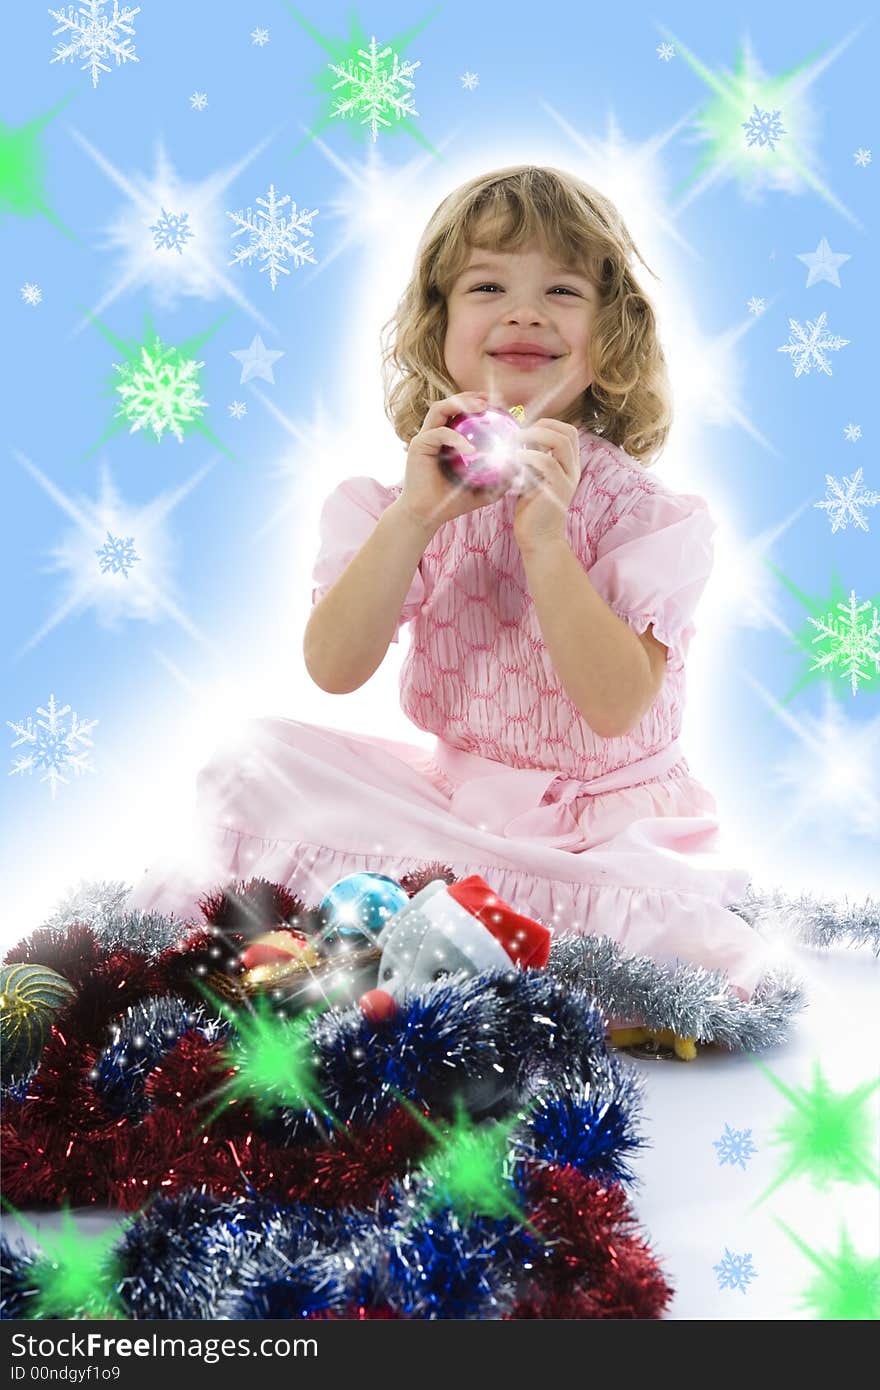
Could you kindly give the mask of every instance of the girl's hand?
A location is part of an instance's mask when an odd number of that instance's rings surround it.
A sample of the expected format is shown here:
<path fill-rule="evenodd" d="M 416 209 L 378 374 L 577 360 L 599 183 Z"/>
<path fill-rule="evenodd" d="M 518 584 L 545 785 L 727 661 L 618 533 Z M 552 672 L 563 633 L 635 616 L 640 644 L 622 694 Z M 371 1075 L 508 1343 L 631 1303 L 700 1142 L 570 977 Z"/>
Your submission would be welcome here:
<path fill-rule="evenodd" d="M 524 470 L 525 480 L 521 485 L 521 494 L 514 511 L 514 535 L 521 550 L 533 549 L 548 540 L 565 539 L 565 522 L 568 509 L 578 485 L 581 474 L 579 437 L 576 427 L 551 418 L 543 418 L 523 428 L 524 446 L 518 451 L 517 460 Z M 540 447 L 530 448 L 530 443 Z"/>
<path fill-rule="evenodd" d="M 475 452 L 464 437 L 447 425 L 447 421 L 462 413 L 476 414 L 484 411 L 488 404 L 488 393 L 464 392 L 433 403 L 427 412 L 421 431 L 412 439 L 408 449 L 404 485 L 399 501 L 402 510 L 432 533 L 447 520 L 495 502 L 509 490 L 509 481 L 500 487 L 472 489 L 447 478 L 441 470 L 439 460 L 441 447 L 447 444 L 461 453 Z"/>

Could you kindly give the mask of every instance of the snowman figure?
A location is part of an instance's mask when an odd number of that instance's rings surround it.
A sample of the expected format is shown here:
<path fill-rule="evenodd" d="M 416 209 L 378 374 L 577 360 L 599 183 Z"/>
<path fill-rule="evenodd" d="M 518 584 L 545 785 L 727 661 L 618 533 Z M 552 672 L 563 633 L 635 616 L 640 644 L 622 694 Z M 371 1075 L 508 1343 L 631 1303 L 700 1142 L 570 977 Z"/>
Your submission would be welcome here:
<path fill-rule="evenodd" d="M 470 976 L 491 971 L 508 971 L 515 967 L 544 967 L 549 957 L 552 930 L 517 912 L 495 894 L 481 877 L 476 874 L 449 886 L 442 880 L 433 880 L 387 921 L 376 941 L 382 952 L 378 974 L 378 988 L 361 997 L 361 1009 L 374 1020 L 391 1016 L 407 992 L 415 992 L 432 982 L 450 975 Z"/>
<path fill-rule="evenodd" d="M 447 976 L 467 977 L 487 972 L 546 966 L 552 933 L 550 929 L 520 914 L 499 898 L 481 877 L 474 875 L 450 886 L 440 879 L 429 883 L 388 921 L 376 941 L 381 950 L 377 987 L 361 997 L 359 1004 L 366 1017 L 378 1025 L 393 1017 L 406 995 Z M 494 1063 L 465 1076 L 451 1074 L 449 1095 L 445 1099 L 451 1109 L 461 1104 L 476 1121 L 504 1115 L 512 1080 Z M 442 1107 L 445 1100 L 439 1096 L 434 1101 Z"/>

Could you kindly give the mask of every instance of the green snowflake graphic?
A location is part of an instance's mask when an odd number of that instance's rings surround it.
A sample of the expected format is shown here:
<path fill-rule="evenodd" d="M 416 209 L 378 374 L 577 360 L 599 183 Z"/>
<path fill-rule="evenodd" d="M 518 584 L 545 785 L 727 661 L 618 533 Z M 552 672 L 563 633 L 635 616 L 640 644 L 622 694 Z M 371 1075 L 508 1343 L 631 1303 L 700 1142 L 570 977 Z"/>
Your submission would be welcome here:
<path fill-rule="evenodd" d="M 853 695 L 864 689 L 877 689 L 880 685 L 880 596 L 860 600 L 854 589 L 844 590 L 836 574 L 832 578 L 831 597 L 815 600 L 805 594 L 770 561 L 765 561 L 768 567 L 809 612 L 804 625 L 795 635 L 796 644 L 810 659 L 809 669 L 782 702 L 787 703 L 811 681 L 836 677 L 849 683 Z"/>
<path fill-rule="evenodd" d="M 880 623 L 876 606 L 867 600 L 857 606 L 855 590 L 851 590 L 848 604 L 838 603 L 835 610 L 843 617 L 835 617 L 834 612 L 819 620 L 808 618 L 809 622 L 818 629 L 818 636 L 813 638 L 813 643 L 824 642 L 825 646 L 811 670 L 837 669 L 841 676 L 850 680 L 853 696 L 857 693 L 859 680 L 866 680 L 869 673 L 863 668 L 871 661 L 880 674 Z M 871 619 L 861 620 L 860 615 L 870 609 Z"/>
<path fill-rule="evenodd" d="M 165 430 L 171 431 L 181 443 L 185 429 L 198 420 L 208 403 L 201 397 L 198 373 L 205 364 L 186 357 L 179 349 L 165 346 L 157 335 L 149 346 L 141 346 L 139 361 L 113 365 L 122 380 L 116 389 L 123 400 L 116 413 L 129 421 L 131 434 L 145 428 L 152 430 L 159 442 Z"/>
<path fill-rule="evenodd" d="M 334 84 L 334 91 L 341 87 L 347 87 L 350 95 L 335 102 L 332 115 L 345 117 L 356 113 L 364 116 L 360 124 L 370 124 L 373 141 L 377 140 L 379 125 L 390 127 L 391 117 L 398 122 L 409 115 L 418 115 L 411 94 L 415 85 L 411 79 L 420 62 L 402 62 L 388 45 L 379 51 L 376 39 L 371 37 L 369 51 L 360 48 L 354 58 L 348 58 L 346 65 L 330 64 L 331 70 L 341 79 Z"/>
<path fill-rule="evenodd" d="M 323 34 L 291 5 L 286 4 L 291 15 L 325 51 L 330 59 L 315 79 L 315 86 L 327 100 L 320 120 L 293 153 L 299 152 L 308 141 L 339 118 L 349 124 L 354 138 L 377 140 L 380 129 L 390 136 L 403 130 L 438 158 L 443 158 L 425 138 L 412 118 L 418 115 L 414 105 L 414 74 L 421 62 L 404 56 L 407 45 L 433 17 L 437 10 L 407 31 L 388 37 L 381 43 L 374 34 L 366 34 L 356 17 L 351 17 L 348 39 L 339 39 Z"/>

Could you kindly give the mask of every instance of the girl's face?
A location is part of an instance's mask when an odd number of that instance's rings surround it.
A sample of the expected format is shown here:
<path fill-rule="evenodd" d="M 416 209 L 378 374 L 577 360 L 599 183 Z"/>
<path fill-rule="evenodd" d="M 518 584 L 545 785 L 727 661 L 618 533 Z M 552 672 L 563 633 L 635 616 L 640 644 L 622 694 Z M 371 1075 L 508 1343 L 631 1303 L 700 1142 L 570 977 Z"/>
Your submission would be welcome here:
<path fill-rule="evenodd" d="M 526 424 L 541 417 L 561 418 L 593 381 L 589 349 L 592 320 L 598 307 L 598 292 L 584 273 L 557 266 L 541 248 L 533 247 L 519 252 L 490 252 L 472 247 L 466 267 L 447 296 L 448 322 L 444 348 L 446 369 L 460 391 L 487 391 L 490 404 L 506 408 L 523 404 Z M 523 346 L 538 348 L 538 354 L 528 355 Z M 503 355 L 505 347 L 517 350 L 509 355 Z"/>

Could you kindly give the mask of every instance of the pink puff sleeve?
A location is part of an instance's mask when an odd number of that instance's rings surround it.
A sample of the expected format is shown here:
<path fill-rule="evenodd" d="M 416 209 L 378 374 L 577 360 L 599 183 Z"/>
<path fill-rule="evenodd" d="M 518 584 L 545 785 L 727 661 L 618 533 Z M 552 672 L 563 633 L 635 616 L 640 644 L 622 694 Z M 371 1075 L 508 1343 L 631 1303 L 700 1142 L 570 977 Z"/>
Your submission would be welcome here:
<path fill-rule="evenodd" d="M 717 528 L 704 499 L 696 495 L 659 492 L 640 493 L 634 505 L 603 535 L 596 548 L 596 560 L 588 572 L 592 584 L 616 614 L 640 634 L 652 623 L 655 637 L 668 648 L 667 667 L 682 668 L 695 627 L 691 618 L 711 573 L 713 558 L 712 535 Z"/>
<path fill-rule="evenodd" d="M 371 533 L 383 512 L 399 494 L 400 489 L 387 487 L 368 477 L 356 477 L 344 480 L 325 500 L 319 520 L 319 549 L 312 573 L 312 601 L 313 607 L 333 585 Z M 416 615 L 424 602 L 425 592 L 421 571 L 417 568 L 406 596 L 392 640 L 397 643 L 401 626 Z"/>

